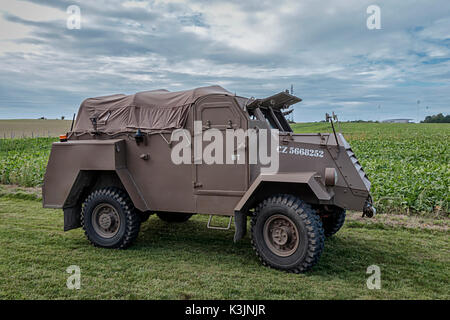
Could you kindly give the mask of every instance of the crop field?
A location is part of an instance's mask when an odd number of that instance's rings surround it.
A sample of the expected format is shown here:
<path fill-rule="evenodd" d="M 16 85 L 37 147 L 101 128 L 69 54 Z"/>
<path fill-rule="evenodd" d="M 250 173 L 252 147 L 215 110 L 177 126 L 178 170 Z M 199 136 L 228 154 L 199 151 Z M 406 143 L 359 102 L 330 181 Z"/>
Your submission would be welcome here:
<path fill-rule="evenodd" d="M 249 234 L 237 244 L 232 243 L 234 228 L 227 231 L 206 229 L 207 216 L 197 215 L 184 224 L 167 224 L 153 215 L 143 226 L 135 244 L 127 250 L 108 250 L 90 246 L 81 229 L 64 232 L 62 210 L 43 209 L 40 199 L 40 188 L 51 145 L 55 138 L 0 139 L 0 299 L 283 299 L 450 299 L 449 205 L 449 152 L 450 124 L 393 124 L 343 123 L 341 128 L 372 182 L 372 191 L 379 214 L 373 219 L 361 218 L 361 213 L 349 212 L 344 227 L 334 236 L 325 241 L 325 248 L 318 264 L 307 274 L 290 274 L 263 267 L 252 250 Z M 78 265 L 81 271 L 81 289 L 72 291 L 66 287 L 67 269 L 70 265 Z M 372 265 L 380 266 L 381 273 L 381 289 L 369 290 L 366 284 L 368 277 L 367 268 Z M 294 124 L 295 132 L 330 132 L 328 123 Z M 225 224 L 224 217 L 215 222 Z"/>
<path fill-rule="evenodd" d="M 42 183 L 52 143 L 58 140 L 55 138 L 23 138 L 19 139 L 0 139 L 0 184 L 14 184 L 27 187 L 40 186 Z"/>
<path fill-rule="evenodd" d="M 450 136 L 450 124 L 389 124 L 367 123 L 341 123 L 341 130 L 353 149 L 372 183 L 372 193 L 376 206 L 381 213 L 402 213 L 435 216 L 448 216 L 450 197 L 450 150 L 449 146 Z M 53 138 L 40 138 L 36 139 L 26 138 L 24 139 L 0 139 L 0 184 L 13 184 L 29 187 L 41 185 L 52 142 L 57 140 Z M 325 123 L 294 124 L 294 130 L 299 133 L 312 132 L 330 132 L 330 125 Z M 33 120 L 38 122 L 42 120 Z"/>
<path fill-rule="evenodd" d="M 450 124 L 399 124 L 377 123 L 341 123 L 341 130 L 361 163 L 372 184 L 371 192 L 376 205 L 380 212 L 389 213 L 400 213 L 427 214 L 433 216 L 444 214 L 448 218 L 450 198 Z M 295 132 L 321 132 L 330 131 L 328 124 L 298 124 L 294 125 Z"/>
<path fill-rule="evenodd" d="M 37 120 L 29 119 L 15 119 L 13 120 L 0 120 L 0 139 L 12 138 L 43 137 L 57 137 L 61 134 L 63 134 L 70 130 L 71 120 L 38 119 Z"/>

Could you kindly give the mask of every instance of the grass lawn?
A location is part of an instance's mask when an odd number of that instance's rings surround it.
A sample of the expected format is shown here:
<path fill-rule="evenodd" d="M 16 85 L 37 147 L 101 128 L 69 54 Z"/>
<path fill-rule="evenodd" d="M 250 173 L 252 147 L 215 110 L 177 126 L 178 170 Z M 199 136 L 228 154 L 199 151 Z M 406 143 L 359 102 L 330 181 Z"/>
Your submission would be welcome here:
<path fill-rule="evenodd" d="M 111 250 L 96 248 L 88 244 L 81 229 L 63 233 L 62 210 L 42 209 L 40 201 L 0 197 L 0 299 L 450 299 L 450 264 L 448 220 L 418 220 L 414 223 L 402 223 L 400 218 L 386 223 L 386 214 L 369 221 L 359 219 L 356 214 L 351 214 L 343 229 L 334 237 L 326 241 L 323 254 L 318 264 L 311 272 L 304 274 L 290 274 L 263 267 L 257 259 L 251 247 L 248 234 L 239 244 L 232 244 L 233 231 L 206 230 L 207 216 L 195 216 L 185 224 L 168 224 L 153 216 L 142 225 L 140 234 L 135 245 L 126 250 Z M 381 290 L 370 290 L 366 288 L 367 267 L 374 264 L 381 268 Z M 69 290 L 66 286 L 67 277 L 66 268 L 71 265 L 78 265 L 81 269 L 81 290 Z"/>

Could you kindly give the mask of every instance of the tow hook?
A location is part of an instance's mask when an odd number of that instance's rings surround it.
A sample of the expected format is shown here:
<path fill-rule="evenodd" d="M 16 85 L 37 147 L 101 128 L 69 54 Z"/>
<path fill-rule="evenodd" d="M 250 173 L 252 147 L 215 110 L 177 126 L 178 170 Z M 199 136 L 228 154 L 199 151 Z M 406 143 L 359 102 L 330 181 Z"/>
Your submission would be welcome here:
<path fill-rule="evenodd" d="M 372 202 L 372 198 L 369 196 L 365 203 L 363 208 L 363 212 L 362 217 L 366 217 L 371 218 L 376 214 L 376 210 Z"/>

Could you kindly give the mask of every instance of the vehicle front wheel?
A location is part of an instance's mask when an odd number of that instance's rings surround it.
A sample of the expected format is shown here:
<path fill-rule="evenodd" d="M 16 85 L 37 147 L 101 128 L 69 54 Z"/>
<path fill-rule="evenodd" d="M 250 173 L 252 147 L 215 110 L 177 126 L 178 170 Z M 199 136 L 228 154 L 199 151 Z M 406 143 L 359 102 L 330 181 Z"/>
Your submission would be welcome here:
<path fill-rule="evenodd" d="M 307 204 L 298 198 L 290 195 L 279 195 L 268 198 L 257 206 L 251 223 L 252 237 L 252 244 L 258 256 L 263 264 L 274 268 L 290 272 L 299 273 L 304 272 L 312 268 L 318 261 L 322 252 L 324 244 L 324 235 L 321 221 L 319 217 L 313 209 Z"/>
<path fill-rule="evenodd" d="M 83 204 L 81 218 L 83 228 L 88 239 L 93 245 L 106 248 L 118 248 L 123 249 L 128 247 L 137 238 L 140 227 L 141 218 L 135 209 L 128 195 L 120 189 L 111 187 L 97 190 L 91 193 Z"/>

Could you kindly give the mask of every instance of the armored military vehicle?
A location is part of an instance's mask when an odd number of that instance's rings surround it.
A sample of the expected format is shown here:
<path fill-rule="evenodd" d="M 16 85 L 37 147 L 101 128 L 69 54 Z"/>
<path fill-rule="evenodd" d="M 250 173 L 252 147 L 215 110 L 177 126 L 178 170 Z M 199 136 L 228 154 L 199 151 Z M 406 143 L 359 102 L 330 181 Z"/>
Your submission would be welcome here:
<path fill-rule="evenodd" d="M 215 228 L 211 220 L 216 215 L 229 217 L 229 228 L 233 217 L 235 226 L 234 241 L 242 240 L 247 230 L 247 217 L 251 219 L 251 242 L 258 256 L 264 265 L 291 272 L 305 272 L 316 264 L 323 249 L 325 237 L 331 236 L 343 226 L 347 209 L 363 211 L 363 215 L 372 216 L 375 212 L 370 195 L 370 183 L 354 153 L 342 134 L 335 131 L 331 133 L 295 134 L 285 116 L 285 109 L 302 100 L 284 91 L 263 99 L 248 98 L 237 96 L 219 86 L 211 86 L 178 92 L 159 90 L 141 92 L 131 95 L 122 94 L 88 99 L 82 103 L 71 131 L 60 137 L 60 142 L 53 143 L 43 186 L 43 207 L 64 209 L 64 231 L 82 227 L 88 240 L 95 246 L 107 248 L 128 248 L 137 237 L 141 223 L 153 213 L 166 222 L 185 222 L 194 214 L 209 214 L 208 227 Z M 258 133 L 267 130 L 272 138 L 275 131 L 277 164 L 276 171 L 265 171 L 266 165 L 249 161 L 251 148 L 254 144 L 247 135 L 243 144 L 231 149 L 231 154 L 217 155 L 224 158 L 224 163 L 203 161 L 196 158 L 195 142 L 197 136 L 211 132 L 208 139 L 200 139 L 200 150 L 220 134 L 226 135 L 251 130 Z M 185 162 L 174 161 L 174 149 L 180 149 L 180 141 L 185 140 L 182 156 Z M 264 140 L 263 136 L 256 135 L 257 139 Z"/>

